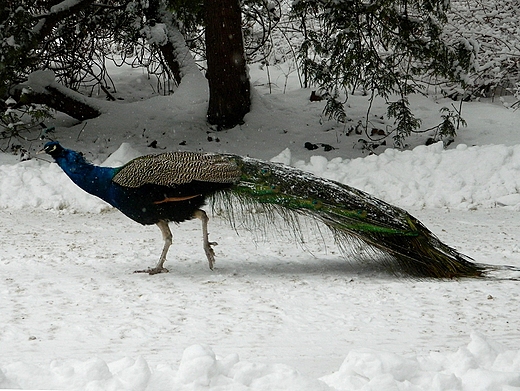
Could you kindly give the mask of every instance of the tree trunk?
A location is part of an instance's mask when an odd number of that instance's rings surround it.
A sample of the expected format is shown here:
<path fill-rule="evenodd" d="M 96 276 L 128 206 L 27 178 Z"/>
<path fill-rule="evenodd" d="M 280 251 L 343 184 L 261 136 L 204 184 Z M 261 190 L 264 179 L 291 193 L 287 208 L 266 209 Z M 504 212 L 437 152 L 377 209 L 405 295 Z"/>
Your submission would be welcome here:
<path fill-rule="evenodd" d="M 251 103 L 250 96 L 250 85 L 246 67 L 241 25 L 241 10 L 238 0 L 205 0 L 205 20 L 206 28 L 205 32 L 207 67 L 206 75 L 209 85 L 209 105 L 207 115 L 207 119 L 210 124 L 217 125 L 218 129 L 231 128 L 243 122 L 244 115 L 249 112 Z"/>

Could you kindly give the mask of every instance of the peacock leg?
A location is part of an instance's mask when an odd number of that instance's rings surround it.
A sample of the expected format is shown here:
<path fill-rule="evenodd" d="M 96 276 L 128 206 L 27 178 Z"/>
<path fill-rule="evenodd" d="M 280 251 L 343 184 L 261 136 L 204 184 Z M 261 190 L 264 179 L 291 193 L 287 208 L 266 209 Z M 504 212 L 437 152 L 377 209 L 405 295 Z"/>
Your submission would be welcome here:
<path fill-rule="evenodd" d="M 157 264 L 154 268 L 148 268 L 150 269 L 136 271 L 136 273 L 147 273 L 151 275 L 162 273 L 167 273 L 168 269 L 164 268 L 163 265 L 166 260 L 166 256 L 169 249 L 172 243 L 173 236 L 169 227 L 168 222 L 164 221 L 165 220 L 161 220 L 156 224 L 161 231 L 164 241 L 164 246 L 159 260 Z"/>
<path fill-rule="evenodd" d="M 209 242 L 208 225 L 209 218 L 206 213 L 202 210 L 199 209 L 194 212 L 193 216 L 201 220 L 202 221 L 203 239 L 203 247 L 209 264 L 209 268 L 213 271 L 213 266 L 215 262 L 214 251 L 211 246 L 218 244 L 215 242 Z"/>

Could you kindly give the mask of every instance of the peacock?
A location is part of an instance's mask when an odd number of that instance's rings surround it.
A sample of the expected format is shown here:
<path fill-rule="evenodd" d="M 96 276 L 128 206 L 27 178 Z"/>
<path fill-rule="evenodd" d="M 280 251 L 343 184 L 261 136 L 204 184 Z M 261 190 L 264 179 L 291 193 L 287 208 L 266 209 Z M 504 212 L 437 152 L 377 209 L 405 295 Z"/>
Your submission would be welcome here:
<path fill-rule="evenodd" d="M 173 238 L 168 222 L 178 223 L 196 218 L 202 221 L 203 246 L 210 269 L 214 267 L 215 257 L 213 247 L 216 243 L 210 241 L 208 233 L 208 216 L 202 208 L 208 201 L 218 202 L 233 220 L 240 211 L 251 214 L 251 206 L 269 216 L 281 216 L 284 221 L 295 221 L 300 216 L 305 216 L 322 223 L 331 230 L 334 238 L 341 248 L 350 248 L 353 240 L 376 250 L 380 256 L 373 256 L 398 273 L 420 278 L 432 277 L 437 278 L 479 277 L 485 274 L 486 265 L 479 264 L 442 242 L 419 221 L 404 210 L 389 204 L 355 188 L 316 176 L 289 166 L 235 155 L 192 152 L 169 152 L 138 157 L 117 168 L 97 166 L 87 161 L 81 153 L 62 147 L 58 141 L 48 141 L 42 150 L 50 155 L 75 184 L 87 192 L 102 199 L 135 221 L 144 225 L 156 224 L 162 232 L 164 246 L 156 267 L 139 271 L 154 274 L 168 272 L 164 265 Z M 290 225 L 298 230 L 298 223 Z"/>

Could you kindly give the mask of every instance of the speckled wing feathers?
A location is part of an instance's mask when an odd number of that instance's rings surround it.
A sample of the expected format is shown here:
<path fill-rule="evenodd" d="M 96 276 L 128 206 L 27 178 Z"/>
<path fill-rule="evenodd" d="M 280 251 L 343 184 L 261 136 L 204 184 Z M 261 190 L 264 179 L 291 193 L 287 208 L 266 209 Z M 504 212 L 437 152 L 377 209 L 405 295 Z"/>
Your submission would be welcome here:
<path fill-rule="evenodd" d="M 113 177 L 113 182 L 122 186 L 135 188 L 147 184 L 154 184 L 164 186 L 174 186 L 195 181 L 222 183 L 233 183 L 239 180 L 241 175 L 241 171 L 234 160 L 221 155 L 191 152 L 170 152 L 156 155 L 148 155 L 137 158 L 131 161 L 121 168 L 119 172 Z"/>

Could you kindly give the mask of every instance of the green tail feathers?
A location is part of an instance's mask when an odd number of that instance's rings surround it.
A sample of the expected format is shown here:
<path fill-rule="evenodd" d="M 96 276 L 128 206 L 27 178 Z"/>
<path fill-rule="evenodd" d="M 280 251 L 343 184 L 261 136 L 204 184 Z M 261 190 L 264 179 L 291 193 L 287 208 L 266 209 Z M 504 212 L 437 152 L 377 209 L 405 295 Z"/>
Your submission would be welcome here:
<path fill-rule="evenodd" d="M 286 215 L 288 211 L 311 216 L 320 220 L 331 230 L 339 246 L 343 248 L 354 238 L 380 250 L 383 254 L 379 258 L 396 272 L 421 277 L 455 278 L 460 277 L 477 277 L 482 275 L 483 268 L 452 248 L 444 244 L 421 223 L 403 209 L 396 207 L 351 187 L 315 176 L 287 166 L 250 159 L 233 156 L 242 173 L 240 181 L 231 188 L 231 194 L 244 203 L 262 205 Z"/>

